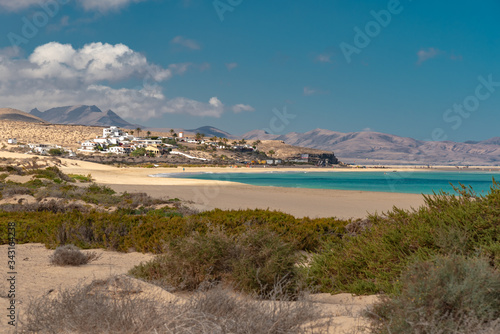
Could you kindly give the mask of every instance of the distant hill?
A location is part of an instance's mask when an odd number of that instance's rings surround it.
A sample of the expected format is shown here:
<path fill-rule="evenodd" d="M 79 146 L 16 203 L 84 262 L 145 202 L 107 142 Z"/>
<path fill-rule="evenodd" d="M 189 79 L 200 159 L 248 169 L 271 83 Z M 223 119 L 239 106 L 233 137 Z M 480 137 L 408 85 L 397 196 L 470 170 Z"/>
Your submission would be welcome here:
<path fill-rule="evenodd" d="M 36 116 L 16 109 L 8 108 L 0 108 L 0 120 L 5 120 L 18 121 L 34 123 L 46 123 L 46 121 Z"/>
<path fill-rule="evenodd" d="M 43 112 L 39 111 L 37 108 L 31 110 L 30 114 L 54 124 L 69 124 L 93 126 L 115 126 L 123 128 L 131 128 L 142 127 L 139 125 L 129 123 L 123 119 L 111 110 L 104 112 L 94 105 L 90 106 L 84 105 L 79 106 L 69 106 L 52 108 Z"/>
<path fill-rule="evenodd" d="M 209 138 L 214 136 L 231 139 L 236 138 L 236 137 L 227 132 L 211 126 L 204 126 L 196 129 L 189 129 L 191 130 L 186 129 L 185 132 L 187 132 L 195 134 L 199 132 L 205 135 L 205 137 Z"/>
<path fill-rule="evenodd" d="M 420 164 L 467 165 L 500 165 L 500 137 L 478 142 L 459 143 L 450 141 L 438 142 L 417 140 L 410 138 L 375 132 L 362 132 L 344 133 L 321 129 L 316 129 L 305 133 L 298 133 L 294 132 L 282 135 L 269 134 L 261 130 L 256 130 L 246 133 L 242 137 L 249 140 L 280 140 L 290 145 L 307 147 L 325 150 L 333 151 L 340 160 L 345 162 L 368 163 Z"/>

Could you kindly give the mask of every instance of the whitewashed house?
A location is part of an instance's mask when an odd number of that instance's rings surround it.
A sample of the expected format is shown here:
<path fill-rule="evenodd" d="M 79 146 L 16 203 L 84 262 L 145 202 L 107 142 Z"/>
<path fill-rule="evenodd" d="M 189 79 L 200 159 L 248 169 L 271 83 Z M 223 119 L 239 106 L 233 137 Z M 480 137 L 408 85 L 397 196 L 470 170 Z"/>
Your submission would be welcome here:
<path fill-rule="evenodd" d="M 15 138 L 9 138 L 8 140 L 8 144 L 15 144 L 13 145 L 17 144 L 17 139 Z"/>
<path fill-rule="evenodd" d="M 94 151 L 97 144 L 95 142 L 87 140 L 81 144 L 81 149 L 78 150 L 85 151 Z"/>
<path fill-rule="evenodd" d="M 128 133 L 127 133 L 115 126 L 111 126 L 111 127 L 103 129 L 103 137 L 117 137 L 128 136 Z"/>

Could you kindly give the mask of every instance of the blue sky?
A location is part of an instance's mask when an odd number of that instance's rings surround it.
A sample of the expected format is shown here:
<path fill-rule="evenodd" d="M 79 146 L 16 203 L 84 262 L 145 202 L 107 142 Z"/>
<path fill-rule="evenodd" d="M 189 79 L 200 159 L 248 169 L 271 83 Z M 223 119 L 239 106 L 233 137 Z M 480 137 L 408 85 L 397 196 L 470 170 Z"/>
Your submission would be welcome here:
<path fill-rule="evenodd" d="M 77 104 L 94 104 L 103 109 L 110 108 L 129 121 L 147 126 L 194 128 L 205 125 L 212 125 L 234 134 L 242 134 L 253 129 L 266 129 L 273 133 L 304 132 L 320 128 L 342 132 L 375 131 L 427 140 L 483 140 L 500 135 L 500 4 L 497 0 L 440 2 L 420 0 L 360 1 L 330 1 L 168 0 L 47 0 L 43 9 L 38 0 L 0 0 L 0 106 L 18 108 L 25 111 Z"/>

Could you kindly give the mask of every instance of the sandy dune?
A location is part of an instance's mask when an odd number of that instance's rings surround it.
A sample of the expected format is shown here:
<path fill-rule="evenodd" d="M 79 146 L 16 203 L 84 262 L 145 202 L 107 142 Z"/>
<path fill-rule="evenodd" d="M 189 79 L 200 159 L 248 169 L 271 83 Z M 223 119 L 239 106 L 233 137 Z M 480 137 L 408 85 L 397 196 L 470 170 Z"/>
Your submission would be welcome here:
<path fill-rule="evenodd" d="M 21 312 L 21 319 L 28 303 L 31 298 L 38 298 L 80 285 L 87 284 L 96 279 L 104 279 L 124 274 L 135 265 L 152 258 L 152 254 L 128 253 L 118 253 L 99 249 L 94 251 L 102 255 L 100 259 L 87 265 L 76 267 L 60 267 L 51 265 L 49 259 L 53 251 L 47 249 L 41 244 L 24 244 L 16 246 L 16 261 L 17 265 L 16 286 L 16 292 L 17 312 Z M 367 326 L 369 321 L 361 316 L 363 310 L 377 300 L 378 296 L 361 296 L 355 297 L 348 294 L 333 295 L 325 294 L 310 295 L 310 300 L 318 306 L 322 316 L 320 323 L 327 320 L 331 321 L 331 329 L 328 333 L 344 333 L 355 329 L 359 326 Z M 186 297 L 185 293 L 181 296 L 173 295 L 153 285 L 121 276 L 124 279 L 131 280 L 138 285 L 143 296 L 153 296 L 168 300 Z M 5 310 L 8 306 L 8 299 L 6 298 L 7 282 L 3 273 L 0 285 L 0 309 Z M 0 333 L 13 333 L 12 329 L 7 325 L 3 315 L 0 325 Z M 1 245 L 0 254 L 7 254 L 7 245 Z"/>

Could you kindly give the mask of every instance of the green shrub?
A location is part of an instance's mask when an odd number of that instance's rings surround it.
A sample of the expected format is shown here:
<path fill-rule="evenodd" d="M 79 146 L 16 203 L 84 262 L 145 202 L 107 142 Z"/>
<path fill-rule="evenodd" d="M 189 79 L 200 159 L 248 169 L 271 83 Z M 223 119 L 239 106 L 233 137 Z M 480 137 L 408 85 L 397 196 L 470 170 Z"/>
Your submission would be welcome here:
<path fill-rule="evenodd" d="M 47 152 L 52 156 L 59 156 L 63 155 L 64 151 L 62 149 L 54 148 L 55 149 L 51 149 Z"/>
<path fill-rule="evenodd" d="M 323 244 L 323 250 L 312 259 L 309 282 L 325 292 L 349 292 L 359 294 L 369 294 L 382 292 L 391 293 L 395 291 L 394 284 L 408 264 L 417 260 L 424 261 L 438 255 L 461 254 L 468 256 L 480 253 L 489 258 L 492 265 L 498 264 L 500 252 L 500 189 L 495 181 L 490 192 L 483 196 L 477 196 L 472 190 L 462 186 L 457 195 L 441 193 L 425 197 L 426 205 L 414 211 L 394 209 L 383 216 L 370 216 L 371 228 L 356 236 L 345 236 L 341 239 L 332 239 Z"/>
<path fill-rule="evenodd" d="M 88 183 L 86 182 L 92 182 L 93 180 L 91 174 L 88 174 L 87 176 L 76 174 L 67 174 L 69 175 L 67 176 L 76 181 Z"/>
<path fill-rule="evenodd" d="M 301 281 L 299 270 L 296 265 L 301 260 L 293 244 L 284 242 L 277 234 L 263 229 L 258 230 L 249 230 L 241 235 L 237 240 L 238 256 L 233 259 L 231 277 L 236 287 L 246 292 L 256 294 L 262 297 L 270 296 L 274 294 L 282 295 L 295 296 L 299 293 Z M 278 286 L 281 291 L 275 291 Z"/>
<path fill-rule="evenodd" d="M 163 286 L 171 288 L 173 287 L 182 290 L 194 290 L 205 285 L 220 281 L 231 272 L 231 261 L 235 256 L 234 238 L 228 237 L 221 229 L 215 229 L 203 235 L 195 231 L 187 237 L 182 238 L 178 238 L 170 242 L 166 248 L 165 253 L 146 263 L 135 267 L 130 272 L 131 275 L 151 281 Z"/>
<path fill-rule="evenodd" d="M 431 261 L 413 263 L 402 277 L 400 285 L 400 293 L 392 298 L 386 298 L 375 306 L 372 312 L 374 325 L 377 333 L 451 333 L 478 333 L 479 328 L 488 328 L 488 323 L 500 318 L 500 272 L 492 268 L 487 261 L 481 258 L 468 258 L 458 255 L 440 256 Z"/>
<path fill-rule="evenodd" d="M 239 236 L 230 236 L 223 230 L 219 228 L 214 228 L 205 233 L 193 232 L 189 236 L 177 238 L 170 242 L 166 248 L 165 253 L 148 262 L 135 267 L 129 273 L 136 277 L 151 281 L 164 287 L 185 290 L 193 290 L 206 287 L 221 282 L 230 283 L 239 290 L 263 297 L 290 296 L 297 296 L 300 288 L 300 274 L 296 264 L 299 260 L 296 250 L 293 246 L 283 241 L 274 233 L 264 230 L 250 230 Z"/>

